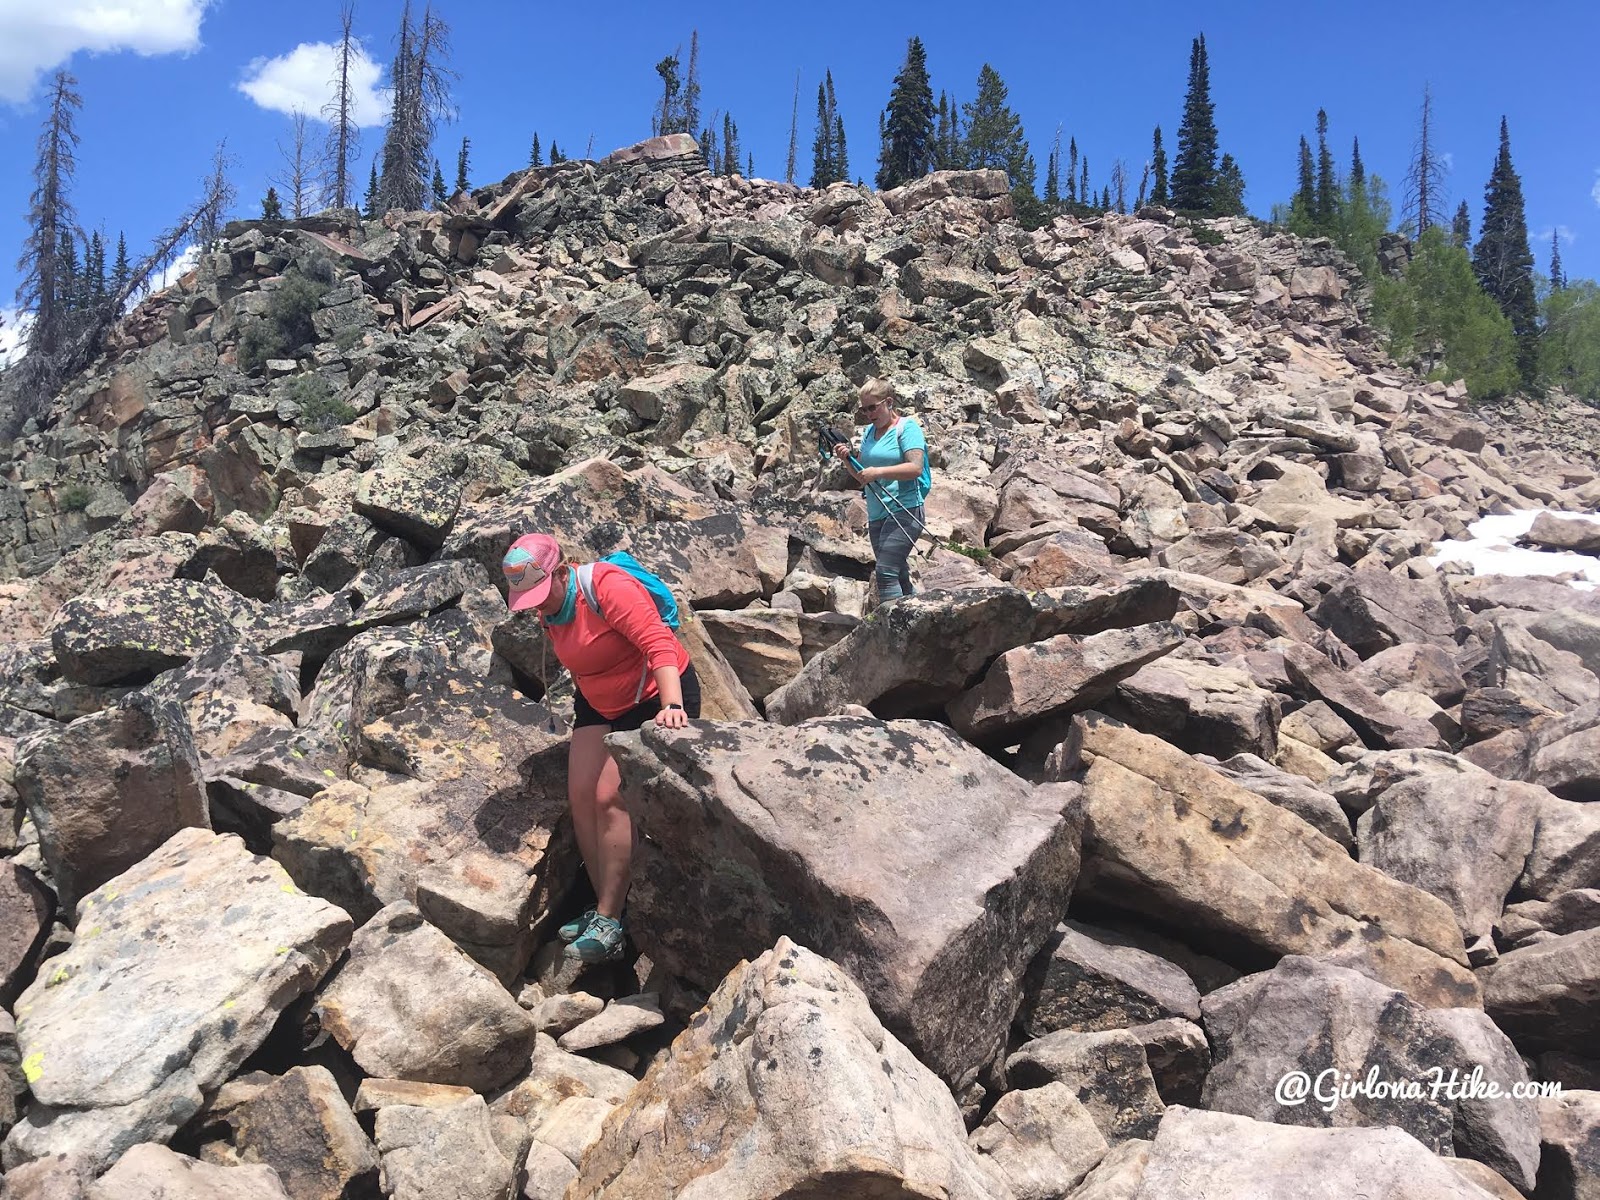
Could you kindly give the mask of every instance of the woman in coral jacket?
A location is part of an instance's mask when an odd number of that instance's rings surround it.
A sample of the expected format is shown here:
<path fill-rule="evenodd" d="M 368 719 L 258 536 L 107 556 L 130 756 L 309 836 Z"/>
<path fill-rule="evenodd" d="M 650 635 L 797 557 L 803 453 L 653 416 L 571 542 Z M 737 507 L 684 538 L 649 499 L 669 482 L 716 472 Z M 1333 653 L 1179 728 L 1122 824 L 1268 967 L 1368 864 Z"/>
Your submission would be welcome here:
<path fill-rule="evenodd" d="M 518 537 L 502 560 L 511 610 L 537 610 L 549 644 L 576 683 L 575 720 L 568 756 L 568 799 L 578 843 L 597 898 L 596 907 L 560 929 L 559 935 L 585 963 L 612 961 L 623 956 L 625 933 L 622 915 L 629 886 L 634 834 L 631 819 L 619 795 L 619 770 L 603 740 L 609 732 L 637 730 L 649 720 L 664 728 L 681 728 L 700 713 L 700 688 L 686 649 L 662 619 L 649 592 L 631 573 L 608 562 L 593 566 L 593 590 L 600 612 L 591 607 L 555 539 L 542 533 Z"/>

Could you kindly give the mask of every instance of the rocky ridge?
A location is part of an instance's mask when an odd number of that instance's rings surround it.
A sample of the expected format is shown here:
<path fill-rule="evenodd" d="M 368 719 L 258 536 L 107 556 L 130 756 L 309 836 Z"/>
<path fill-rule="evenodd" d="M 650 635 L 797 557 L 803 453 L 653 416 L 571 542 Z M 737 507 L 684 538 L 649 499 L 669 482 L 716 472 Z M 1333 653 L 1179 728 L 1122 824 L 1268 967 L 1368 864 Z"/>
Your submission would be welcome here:
<path fill-rule="evenodd" d="M 710 177 L 685 137 L 513 176 L 434 213 L 235 224 L 189 277 L 129 315 L 92 368 L 0 460 L 0 661 L 0 1157 L 7 1197 L 209 1195 L 550 1197 L 844 1194 L 1018 1197 L 1345 1195 L 1358 1182 L 1387 1196 L 1595 1195 L 1600 1127 L 1600 605 L 1566 584 L 1435 571 L 1425 553 L 1487 512 L 1600 509 L 1596 473 L 1384 362 L 1364 321 L 1362 285 L 1332 248 L 1228 220 L 1197 225 L 1159 209 L 1018 229 L 999 172 L 939 173 L 889 193 Z M 530 527 L 554 531 L 576 559 L 624 547 L 666 577 L 694 615 L 682 632 L 706 683 L 706 722 L 614 738 L 641 841 L 626 965 L 579 972 L 552 939 L 582 873 L 563 808 L 568 683 L 496 587 L 499 554 Z M 928 430 L 936 479 L 918 597 L 874 612 L 862 504 L 816 457 L 816 422 L 841 423 L 866 376 L 884 376 Z M 1272 1088 L 1283 1071 L 1364 1073 L 1450 1075 L 1563 1086 L 1560 1098 L 1281 1104 Z M 1582 527 L 1546 520 L 1538 537 L 1592 553 Z"/>

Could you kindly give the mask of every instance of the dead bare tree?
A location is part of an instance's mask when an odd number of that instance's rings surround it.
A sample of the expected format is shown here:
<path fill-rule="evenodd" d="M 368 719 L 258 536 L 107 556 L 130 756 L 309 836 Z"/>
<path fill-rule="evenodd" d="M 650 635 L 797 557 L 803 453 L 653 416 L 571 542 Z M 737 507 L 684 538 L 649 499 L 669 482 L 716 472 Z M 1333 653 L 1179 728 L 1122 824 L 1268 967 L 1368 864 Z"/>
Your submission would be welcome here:
<path fill-rule="evenodd" d="M 58 271 L 61 238 L 74 238 L 77 221 L 68 195 L 76 165 L 75 151 L 78 141 L 73 120 L 82 103 L 73 76 L 59 70 L 54 77 L 48 114 L 39 139 L 28 218 L 29 233 L 18 266 L 22 279 L 16 295 L 19 307 L 33 312 L 34 320 L 29 335 L 29 351 L 51 356 L 68 330 L 69 306 Z"/>
<path fill-rule="evenodd" d="M 1446 200 L 1445 184 L 1447 169 L 1434 144 L 1432 127 L 1431 86 L 1425 85 L 1418 138 L 1414 146 L 1412 160 L 1406 176 L 1406 187 L 1401 217 L 1401 227 L 1414 223 L 1418 239 L 1430 227 L 1445 224 L 1444 207 Z"/>
<path fill-rule="evenodd" d="M 226 138 L 216 148 L 210 173 L 204 187 L 205 199 L 195 229 L 195 242 L 202 250 L 207 249 L 220 240 L 222 228 L 237 198 L 237 193 L 227 176 L 233 161 L 226 151 Z"/>
<path fill-rule="evenodd" d="M 351 165 L 359 149 L 359 128 L 354 118 L 355 96 L 351 73 L 355 57 L 360 50 L 353 37 L 353 4 L 346 0 L 341 9 L 341 37 L 336 56 L 333 97 L 321 112 L 330 125 L 325 153 L 326 160 L 325 205 L 339 209 L 351 207 L 354 201 Z"/>
<path fill-rule="evenodd" d="M 289 198 L 291 218 L 297 220 L 309 215 L 316 165 L 312 159 L 308 143 L 307 117 L 303 112 L 297 111 L 293 114 L 291 142 L 287 147 L 280 141 L 278 148 L 283 163 L 282 172 L 271 180 Z"/>
<path fill-rule="evenodd" d="M 797 140 L 798 100 L 800 85 L 800 73 L 797 69 L 791 117 L 791 124 L 788 147 L 785 180 L 793 185 L 795 177 L 797 149 Z"/>

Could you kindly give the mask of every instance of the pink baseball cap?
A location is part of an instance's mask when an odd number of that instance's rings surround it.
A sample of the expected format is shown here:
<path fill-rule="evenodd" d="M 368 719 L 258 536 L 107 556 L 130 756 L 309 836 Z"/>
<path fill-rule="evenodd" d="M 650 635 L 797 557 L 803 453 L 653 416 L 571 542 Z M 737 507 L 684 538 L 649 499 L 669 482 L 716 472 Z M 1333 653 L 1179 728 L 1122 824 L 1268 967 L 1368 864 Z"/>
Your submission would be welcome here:
<path fill-rule="evenodd" d="M 519 611 L 537 607 L 547 599 L 553 584 L 553 576 L 562 559 L 559 543 L 547 534 L 528 534 L 516 539 L 503 558 L 502 567 L 508 588 L 508 603 L 511 611 Z"/>

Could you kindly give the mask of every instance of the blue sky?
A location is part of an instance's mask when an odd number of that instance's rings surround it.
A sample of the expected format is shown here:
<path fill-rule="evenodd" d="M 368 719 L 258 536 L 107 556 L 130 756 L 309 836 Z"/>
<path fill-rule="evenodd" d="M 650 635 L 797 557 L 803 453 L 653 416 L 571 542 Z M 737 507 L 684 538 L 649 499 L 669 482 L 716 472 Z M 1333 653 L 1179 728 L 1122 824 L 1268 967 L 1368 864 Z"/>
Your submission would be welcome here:
<path fill-rule="evenodd" d="M 1451 163 L 1449 212 L 1464 197 L 1477 225 L 1502 113 L 1509 119 L 1514 161 L 1523 179 L 1537 264 L 1547 268 L 1549 230 L 1560 227 L 1567 274 L 1600 278 L 1600 6 L 1589 0 L 1518 6 L 1468 0 L 1444 8 L 1371 3 L 1144 3 L 1128 7 L 1055 2 L 1000 5 L 811 2 L 804 5 L 531 4 L 502 0 L 436 0 L 453 31 L 459 121 L 442 129 L 436 153 L 450 179 L 461 136 L 472 137 L 475 185 L 524 167 L 532 132 L 580 157 L 592 137 L 595 156 L 648 136 L 657 60 L 700 30 L 703 110 L 731 110 L 759 176 L 782 178 L 796 70 L 801 75 L 799 180 L 808 178 L 816 85 L 831 67 L 851 149 L 851 171 L 870 182 L 875 166 L 877 116 L 912 33 L 926 43 L 934 86 L 970 101 L 980 65 L 990 61 L 1006 80 L 1042 170 L 1057 125 L 1087 153 L 1097 190 L 1120 157 L 1136 182 L 1158 122 L 1173 153 L 1192 36 L 1206 34 L 1221 146 L 1244 166 L 1250 211 L 1264 216 L 1293 190 L 1298 136 L 1313 136 L 1316 109 L 1326 106 L 1341 171 L 1356 134 L 1367 166 L 1400 190 L 1425 80 L 1433 88 L 1437 144 Z M 84 225 L 126 232 L 135 251 L 197 197 L 215 147 L 226 137 L 240 198 L 237 215 L 254 216 L 289 132 L 289 117 L 266 107 L 320 90 L 323 72 L 313 47 L 337 36 L 338 0 L 0 0 L 0 308 L 10 303 L 47 73 L 63 63 L 78 76 L 84 101 L 75 200 Z M 376 65 L 388 61 L 400 0 L 357 0 L 356 27 Z M 381 127 L 363 130 L 366 155 L 378 149 Z"/>

